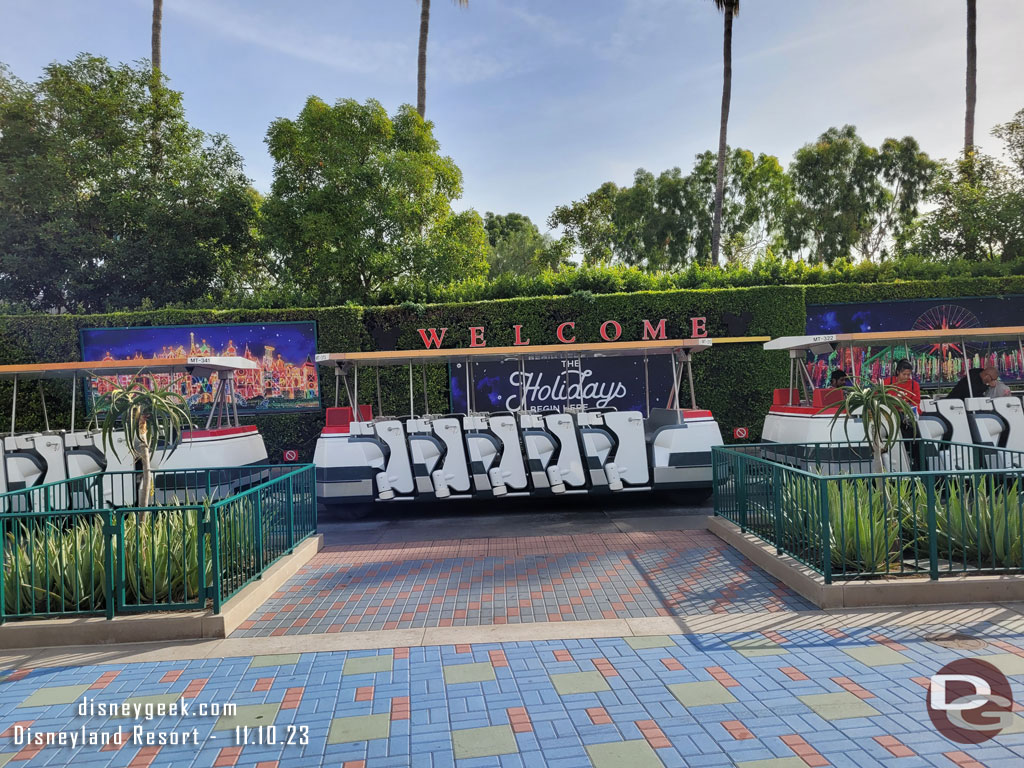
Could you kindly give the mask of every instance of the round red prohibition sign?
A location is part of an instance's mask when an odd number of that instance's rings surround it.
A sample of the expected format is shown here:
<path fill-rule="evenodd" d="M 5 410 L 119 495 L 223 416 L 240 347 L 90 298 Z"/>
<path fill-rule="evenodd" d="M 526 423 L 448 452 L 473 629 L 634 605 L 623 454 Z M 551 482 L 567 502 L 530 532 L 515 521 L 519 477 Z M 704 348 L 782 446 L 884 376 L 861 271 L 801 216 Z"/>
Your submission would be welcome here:
<path fill-rule="evenodd" d="M 298 459 L 298 451 L 294 449 L 288 449 L 283 451 L 283 460 L 286 462 L 296 462 Z"/>
<path fill-rule="evenodd" d="M 748 438 L 748 428 L 744 427 L 735 427 L 733 433 L 734 439 L 744 439 Z"/>
<path fill-rule="evenodd" d="M 963 744 L 980 744 L 996 736 L 1012 723 L 1012 691 L 1008 678 L 992 664 L 977 658 L 955 660 L 947 664 L 936 674 L 931 676 L 927 698 L 927 707 L 930 718 L 936 729 L 949 740 Z"/>

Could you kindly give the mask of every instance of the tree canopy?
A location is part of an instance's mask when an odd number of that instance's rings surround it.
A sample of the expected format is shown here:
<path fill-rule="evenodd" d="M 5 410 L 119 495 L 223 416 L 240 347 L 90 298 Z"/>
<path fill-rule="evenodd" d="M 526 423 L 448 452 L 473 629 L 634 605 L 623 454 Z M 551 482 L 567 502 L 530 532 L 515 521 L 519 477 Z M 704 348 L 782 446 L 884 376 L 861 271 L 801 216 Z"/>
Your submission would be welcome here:
<path fill-rule="evenodd" d="M 441 156 L 429 122 L 424 121 L 410 105 L 401 106 L 392 118 L 375 99 L 362 104 L 350 99 L 339 100 L 332 106 L 312 96 L 295 120 L 281 118 L 272 123 L 265 139 L 275 163 L 272 190 L 263 207 L 268 241 L 280 258 L 283 280 L 301 285 L 313 301 L 362 300 L 393 281 L 408 277 L 445 282 L 487 273 L 487 240 L 482 221 L 474 210 L 456 214 L 450 205 L 462 192 L 462 175 L 451 157 Z"/>
<path fill-rule="evenodd" d="M 180 95 L 154 79 L 149 66 L 111 65 L 103 58 L 83 54 L 65 64 L 51 64 L 37 83 L 27 84 L 0 69 L 0 300 L 34 309 L 99 311 L 139 306 L 149 300 L 186 303 L 222 294 L 245 282 L 256 268 L 257 240 L 254 232 L 259 200 L 244 174 L 241 158 L 224 135 L 206 135 L 186 123 Z M 160 98 L 149 95 L 151 86 Z"/>

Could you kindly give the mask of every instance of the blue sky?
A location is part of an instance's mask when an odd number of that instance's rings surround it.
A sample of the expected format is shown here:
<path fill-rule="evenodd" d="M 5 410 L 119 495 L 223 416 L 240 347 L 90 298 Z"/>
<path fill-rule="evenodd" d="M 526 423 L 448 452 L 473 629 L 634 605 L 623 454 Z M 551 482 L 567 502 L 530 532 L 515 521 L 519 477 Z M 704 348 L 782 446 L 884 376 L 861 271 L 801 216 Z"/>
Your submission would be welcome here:
<path fill-rule="evenodd" d="M 709 0 L 471 0 L 467 10 L 445 0 L 433 0 L 427 111 L 443 148 L 465 172 L 465 193 L 457 208 L 526 213 L 542 227 L 553 206 L 581 198 L 606 180 L 629 184 L 635 169 L 689 168 L 696 153 L 716 146 L 721 83 L 721 18 Z M 832 125 L 852 123 L 874 144 L 889 136 L 915 135 L 932 156 L 951 157 L 963 143 L 965 0 L 894 0 L 745 2 L 735 27 L 733 103 L 729 143 L 789 160 L 794 150 Z M 184 92 L 189 121 L 203 130 L 228 134 L 245 159 L 247 172 L 261 191 L 269 191 L 273 167 L 262 139 L 274 117 L 295 117 L 308 97 L 378 99 L 392 112 L 402 102 L 414 103 L 419 5 L 415 0 L 308 0 L 286 3 L 269 0 L 164 0 L 163 67 L 173 87 Z M 87 51 L 121 62 L 149 57 L 151 4 L 146 0 L 0 0 L 0 57 L 21 79 L 36 80 L 45 64 Z M 987 131 L 1024 107 L 1024 1 L 984 0 L 979 5 L 979 61 L 978 142 L 996 148 Z"/>

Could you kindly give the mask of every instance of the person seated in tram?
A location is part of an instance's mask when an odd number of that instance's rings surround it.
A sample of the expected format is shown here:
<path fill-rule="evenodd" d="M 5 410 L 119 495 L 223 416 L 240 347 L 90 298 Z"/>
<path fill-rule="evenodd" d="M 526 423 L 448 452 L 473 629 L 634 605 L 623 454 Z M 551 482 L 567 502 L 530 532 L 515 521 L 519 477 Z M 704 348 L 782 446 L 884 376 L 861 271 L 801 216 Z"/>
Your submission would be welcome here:
<path fill-rule="evenodd" d="M 831 374 L 829 385 L 832 388 L 839 388 L 851 386 L 848 374 L 842 368 L 836 368 Z"/>
<path fill-rule="evenodd" d="M 988 385 L 982 377 L 982 370 L 977 368 L 973 368 L 969 370 L 967 375 L 961 378 L 959 382 L 954 386 L 945 399 L 957 399 L 964 400 L 970 397 L 984 397 L 987 389 Z"/>
<path fill-rule="evenodd" d="M 917 413 L 921 404 L 921 392 L 919 383 L 913 377 L 912 366 L 908 360 L 902 358 L 895 366 L 895 375 L 883 379 L 883 384 L 896 388 L 896 394 L 906 401 Z M 912 416 L 905 414 L 900 414 L 900 431 L 903 439 L 912 442 L 917 435 L 916 424 Z M 918 460 L 916 443 L 911 449 L 911 455 L 914 461 Z"/>
<path fill-rule="evenodd" d="M 990 366 L 981 371 L 981 377 L 987 388 L 984 393 L 984 397 L 993 398 L 1007 397 L 1011 396 L 1010 388 L 1004 383 L 1000 381 L 998 369 Z"/>
<path fill-rule="evenodd" d="M 913 407 L 919 408 L 921 403 L 921 392 L 919 383 L 913 377 L 912 367 L 909 361 L 903 358 L 896 364 L 895 375 L 885 378 L 883 384 L 899 388 L 900 392 L 897 393 Z"/>

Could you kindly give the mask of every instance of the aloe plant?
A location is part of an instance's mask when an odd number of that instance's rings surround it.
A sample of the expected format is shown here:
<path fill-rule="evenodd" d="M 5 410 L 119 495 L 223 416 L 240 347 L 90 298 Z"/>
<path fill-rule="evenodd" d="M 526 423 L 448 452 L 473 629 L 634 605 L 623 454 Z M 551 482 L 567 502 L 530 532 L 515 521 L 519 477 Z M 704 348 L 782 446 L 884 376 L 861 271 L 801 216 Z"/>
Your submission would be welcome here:
<path fill-rule="evenodd" d="M 145 512 L 124 511 L 124 543 L 125 603 L 131 605 L 163 605 L 197 601 L 199 594 L 201 553 L 207 586 L 213 583 L 212 541 L 209 534 L 201 535 L 200 521 L 210 514 L 219 514 L 220 570 L 224 579 L 243 584 L 258 571 L 261 561 L 257 547 L 257 526 L 262 526 L 262 541 L 269 542 L 272 531 L 281 529 L 280 510 L 264 506 L 258 514 L 252 497 L 242 498 L 212 512 L 208 501 L 200 508 L 182 506 L 173 498 L 168 506 Z M 5 611 L 9 615 L 98 610 L 105 606 L 105 554 L 107 544 L 103 516 L 97 515 L 71 520 L 8 523 L 4 537 L 3 578 Z M 115 550 L 115 568 L 119 567 Z"/>
<path fill-rule="evenodd" d="M 182 430 L 192 423 L 187 403 L 180 394 L 159 387 L 150 388 L 143 381 L 143 372 L 133 376 L 126 387 L 116 386 L 104 396 L 98 407 L 106 413 L 101 429 L 103 447 L 117 455 L 114 434 L 121 430 L 133 456 L 139 463 L 141 472 L 138 489 L 138 506 L 149 506 L 153 493 L 152 455 L 161 441 L 172 452 L 179 442 Z"/>
<path fill-rule="evenodd" d="M 862 420 L 866 440 L 871 447 L 873 458 L 873 472 L 880 474 L 885 472 L 883 457 L 900 439 L 900 423 L 905 418 L 913 418 L 912 408 L 905 398 L 905 392 L 898 387 L 881 383 L 859 383 L 854 386 L 843 388 L 844 398 L 837 403 L 826 406 L 820 412 L 836 408 L 831 425 L 843 418 L 844 433 L 849 441 L 849 422 L 858 417 Z"/>
<path fill-rule="evenodd" d="M 965 565 L 974 564 L 996 567 L 1022 567 L 1022 552 L 1024 541 L 1024 515 L 1018 480 L 1006 485 L 987 478 L 980 478 L 981 482 L 972 482 L 959 479 L 950 482 L 943 497 L 936 504 L 936 523 L 940 551 L 951 558 L 961 556 Z"/>
<path fill-rule="evenodd" d="M 899 562 L 903 548 L 909 543 L 906 532 L 914 529 L 913 524 L 927 502 L 922 483 L 908 478 L 885 478 L 879 485 L 866 478 L 832 478 L 827 484 L 826 502 L 828 510 L 828 542 L 822 542 L 822 509 L 815 486 L 809 489 L 804 478 L 787 478 L 782 489 L 781 524 L 790 549 L 803 549 L 808 559 L 820 560 L 825 547 L 832 567 L 869 574 L 883 572 Z"/>

